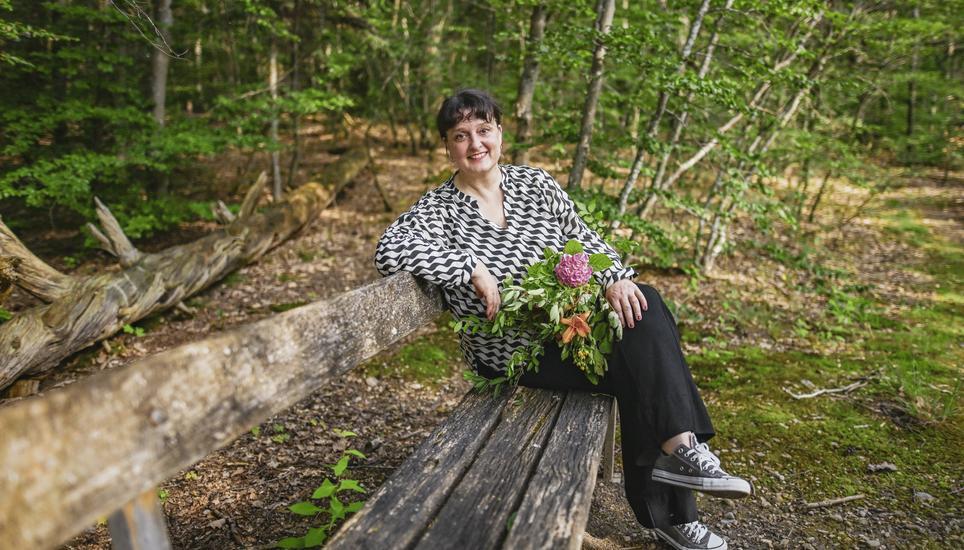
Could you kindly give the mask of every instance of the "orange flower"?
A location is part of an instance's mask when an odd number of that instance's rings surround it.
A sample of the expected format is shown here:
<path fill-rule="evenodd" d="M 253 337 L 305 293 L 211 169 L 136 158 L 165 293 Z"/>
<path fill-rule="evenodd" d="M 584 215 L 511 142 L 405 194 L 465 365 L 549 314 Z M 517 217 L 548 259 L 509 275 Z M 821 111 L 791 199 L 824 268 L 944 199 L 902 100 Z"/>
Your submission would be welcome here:
<path fill-rule="evenodd" d="M 587 322 L 590 312 L 585 312 L 568 318 L 563 318 L 559 321 L 568 327 L 564 332 L 561 340 L 563 344 L 568 344 L 577 335 L 584 338 L 590 334 L 590 328 Z"/>

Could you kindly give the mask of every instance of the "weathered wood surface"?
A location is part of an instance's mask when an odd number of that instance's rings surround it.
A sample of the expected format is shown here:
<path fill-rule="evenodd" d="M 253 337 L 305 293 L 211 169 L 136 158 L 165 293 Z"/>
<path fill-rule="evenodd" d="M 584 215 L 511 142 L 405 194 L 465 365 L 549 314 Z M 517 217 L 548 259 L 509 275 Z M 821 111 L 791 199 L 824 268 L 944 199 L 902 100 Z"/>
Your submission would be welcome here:
<path fill-rule="evenodd" d="M 615 459 L 615 429 L 617 425 L 618 417 L 617 418 L 618 409 L 617 405 L 611 408 L 609 422 L 604 440 L 602 453 L 601 472 L 604 481 L 608 482 L 612 481 L 614 477 Z"/>
<path fill-rule="evenodd" d="M 325 548 L 335 550 L 429 549 L 578 548 L 588 516 L 602 445 L 614 400 L 610 397 L 570 391 L 563 403 L 561 393 L 521 388 L 513 395 L 496 398 L 469 393 L 451 416 L 428 437 L 371 498 L 362 510 L 345 524 Z"/>
<path fill-rule="evenodd" d="M 501 422 L 491 434 L 487 443 L 447 500 L 415 548 L 437 550 L 485 549 L 498 547 L 505 536 L 509 522 L 539 461 L 558 414 L 564 393 L 519 388 L 503 412 Z"/>
<path fill-rule="evenodd" d="M 364 508 L 348 520 L 326 546 L 327 550 L 384 550 L 394 548 L 409 548 L 421 535 L 425 526 L 431 522 L 489 437 L 509 399 L 508 391 L 498 398 L 473 392 L 466 395 L 452 414 L 424 440 L 417 450 L 406 460 L 366 503 Z"/>
<path fill-rule="evenodd" d="M 514 550 L 539 549 L 564 549 L 577 550 L 581 548 L 583 535 L 588 518 L 600 459 L 600 454 L 613 406 L 613 398 L 606 396 L 594 396 L 585 392 L 568 392 L 566 398 L 535 473 L 529 482 L 524 496 L 517 510 L 508 536 L 501 547 Z"/>
<path fill-rule="evenodd" d="M 71 279 L 70 287 L 53 302 L 19 313 L 0 327 L 0 388 L 7 386 L 23 373 L 34 374 L 53 368 L 65 357 L 117 332 L 124 326 L 156 312 L 168 309 L 242 266 L 255 260 L 316 217 L 326 203 L 329 193 L 319 185 L 313 184 L 298 188 L 287 201 L 258 214 L 239 218 L 227 227 L 188 244 L 172 247 L 155 254 L 140 254 L 135 262 L 122 270 Z"/>
<path fill-rule="evenodd" d="M 171 550 L 171 544 L 169 539 L 165 517 L 157 496 L 156 488 L 152 488 L 136 497 L 121 508 L 112 513 L 108 519 L 108 526 L 111 538 L 111 544 L 112 550 Z"/>
<path fill-rule="evenodd" d="M 241 267 L 256 260 L 316 218 L 331 202 L 336 192 L 355 177 L 365 164 L 358 159 L 366 154 L 363 149 L 353 149 L 325 170 L 325 184 L 309 183 L 293 191 L 285 201 L 271 206 L 261 213 L 253 212 L 267 179 L 264 174 L 246 196 L 239 215 L 234 218 L 223 204 L 216 212 L 226 227 L 188 244 L 172 247 L 153 254 L 144 254 L 133 246 L 107 208 L 97 200 L 97 210 L 102 227 L 88 226 L 103 248 L 117 257 L 122 269 L 84 277 L 70 277 L 57 271 L 29 252 L 9 229 L 0 221 L 0 257 L 21 259 L 11 282 L 48 303 L 20 313 L 0 327 L 0 390 L 24 374 L 37 374 L 55 367 L 65 357 L 117 332 L 125 325 L 174 306 Z"/>
<path fill-rule="evenodd" d="M 115 510 L 136 495 L 175 474 L 269 417 L 302 399 L 328 379 L 341 374 L 437 316 L 443 309 L 438 288 L 419 283 L 409 274 L 397 274 L 328 300 L 310 304 L 196 343 L 187 344 L 113 371 L 102 373 L 37 398 L 22 400 L 0 410 L 0 548 L 51 548 L 99 518 Z"/>

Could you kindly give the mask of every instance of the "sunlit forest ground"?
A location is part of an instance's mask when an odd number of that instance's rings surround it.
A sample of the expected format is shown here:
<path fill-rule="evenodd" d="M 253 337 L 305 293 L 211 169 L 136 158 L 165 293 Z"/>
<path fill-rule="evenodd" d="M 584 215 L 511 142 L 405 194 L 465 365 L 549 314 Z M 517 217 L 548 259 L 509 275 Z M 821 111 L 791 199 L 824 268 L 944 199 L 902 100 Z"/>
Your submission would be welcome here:
<path fill-rule="evenodd" d="M 672 270 L 646 268 L 646 249 L 637 253 L 641 279 L 658 287 L 671 303 L 680 324 L 684 348 L 718 429 L 712 445 L 730 469 L 754 480 L 756 495 L 736 503 L 700 498 L 704 520 L 728 537 L 732 548 L 793 548 L 798 540 L 806 548 L 953 548 L 962 545 L 962 483 L 961 336 L 964 181 L 923 174 L 899 178 L 900 184 L 865 203 L 867 190 L 839 180 L 813 223 L 796 230 L 777 227 L 763 233 L 749 223 L 740 224 L 735 238 L 743 245 L 724 258 L 713 276 L 697 279 Z M 466 392 L 456 338 L 445 319 L 272 420 L 165 484 L 161 490 L 176 547 L 258 547 L 304 531 L 308 524 L 285 507 L 306 497 L 349 442 L 330 435 L 331 428 L 350 428 L 360 435 L 351 443 L 370 456 L 353 471 L 366 488 L 374 490 Z M 44 386 L 57 386 L 85 373 L 118 366 L 189 337 L 195 338 L 338 293 L 378 277 L 369 260 L 381 229 L 423 192 L 440 181 L 441 158 L 411 157 L 385 146 L 378 155 L 381 172 L 394 174 L 389 193 L 395 212 L 381 212 L 365 175 L 322 218 L 257 264 L 245 268 L 189 302 L 197 314 L 169 313 L 137 323 L 145 333 L 117 335 L 103 348 L 79 354 Z M 658 548 L 654 537 L 636 525 L 617 484 L 598 483 L 584 548 Z M 107 548 L 106 530 L 101 524 L 73 541 L 68 548 Z M 97 270 L 104 259 L 91 254 L 79 256 L 77 270 Z M 809 509 L 808 505 L 845 497 L 856 499 Z"/>

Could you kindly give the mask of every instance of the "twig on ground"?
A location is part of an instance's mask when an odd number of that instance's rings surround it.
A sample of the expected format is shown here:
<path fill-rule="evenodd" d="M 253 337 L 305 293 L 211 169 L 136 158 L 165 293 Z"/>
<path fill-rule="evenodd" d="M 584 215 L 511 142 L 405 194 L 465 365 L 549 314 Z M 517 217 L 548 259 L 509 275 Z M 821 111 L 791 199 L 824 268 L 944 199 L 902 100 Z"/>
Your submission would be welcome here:
<path fill-rule="evenodd" d="M 865 498 L 865 494 L 858 494 L 854 495 L 810 503 L 805 504 L 806 509 L 816 509 L 845 503 Z"/>
<path fill-rule="evenodd" d="M 799 400 L 813 398 L 823 394 L 840 393 L 847 393 L 864 386 L 867 384 L 867 379 L 862 379 L 843 387 L 835 388 L 825 388 L 816 390 L 810 393 L 802 394 L 796 394 L 788 388 L 784 387 L 783 390 L 792 397 Z"/>

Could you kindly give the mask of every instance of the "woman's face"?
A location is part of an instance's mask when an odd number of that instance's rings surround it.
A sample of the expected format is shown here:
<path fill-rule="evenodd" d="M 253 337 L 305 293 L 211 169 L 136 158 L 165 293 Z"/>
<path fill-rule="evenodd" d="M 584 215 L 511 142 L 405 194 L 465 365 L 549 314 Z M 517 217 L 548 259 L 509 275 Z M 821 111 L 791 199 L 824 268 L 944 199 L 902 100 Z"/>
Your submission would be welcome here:
<path fill-rule="evenodd" d="M 501 126 L 495 123 L 476 118 L 462 121 L 446 133 L 445 145 L 450 157 L 460 172 L 470 174 L 484 174 L 497 167 L 502 147 L 502 131 Z"/>

